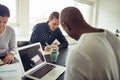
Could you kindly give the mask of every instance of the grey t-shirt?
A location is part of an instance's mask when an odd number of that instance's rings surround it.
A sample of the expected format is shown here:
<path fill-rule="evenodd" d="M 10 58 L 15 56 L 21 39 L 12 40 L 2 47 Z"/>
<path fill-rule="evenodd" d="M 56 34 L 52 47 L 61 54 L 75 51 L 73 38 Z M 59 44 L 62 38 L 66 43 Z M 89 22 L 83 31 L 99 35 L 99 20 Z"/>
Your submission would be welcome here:
<path fill-rule="evenodd" d="M 15 46 L 15 34 L 14 29 L 9 26 L 6 26 L 4 31 L 1 35 L 0 33 L 0 56 L 6 53 L 11 53 L 15 54 L 15 50 L 14 52 Z"/>

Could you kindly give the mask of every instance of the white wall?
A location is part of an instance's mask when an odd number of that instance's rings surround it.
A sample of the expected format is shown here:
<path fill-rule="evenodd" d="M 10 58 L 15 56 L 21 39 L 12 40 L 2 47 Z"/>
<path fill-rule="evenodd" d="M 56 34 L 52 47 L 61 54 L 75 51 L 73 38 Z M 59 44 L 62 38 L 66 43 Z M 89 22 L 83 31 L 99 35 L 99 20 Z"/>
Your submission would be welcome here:
<path fill-rule="evenodd" d="M 98 6 L 97 10 L 98 8 L 97 13 L 97 18 L 96 22 L 97 20 L 96 25 L 97 27 L 104 28 L 109 30 L 113 32 L 114 33 L 116 32 L 114 31 L 118 28 L 120 31 L 120 0 L 98 0 Z"/>

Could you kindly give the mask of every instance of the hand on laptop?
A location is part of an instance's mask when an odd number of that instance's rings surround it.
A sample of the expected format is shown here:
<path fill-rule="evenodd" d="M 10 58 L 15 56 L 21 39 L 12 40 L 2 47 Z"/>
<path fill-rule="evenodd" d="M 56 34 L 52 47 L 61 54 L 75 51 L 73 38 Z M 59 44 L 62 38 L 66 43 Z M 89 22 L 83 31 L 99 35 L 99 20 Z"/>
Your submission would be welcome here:
<path fill-rule="evenodd" d="M 7 55 L 3 60 L 4 64 L 9 64 L 14 62 L 14 54 L 10 53 L 11 54 L 7 54 Z"/>

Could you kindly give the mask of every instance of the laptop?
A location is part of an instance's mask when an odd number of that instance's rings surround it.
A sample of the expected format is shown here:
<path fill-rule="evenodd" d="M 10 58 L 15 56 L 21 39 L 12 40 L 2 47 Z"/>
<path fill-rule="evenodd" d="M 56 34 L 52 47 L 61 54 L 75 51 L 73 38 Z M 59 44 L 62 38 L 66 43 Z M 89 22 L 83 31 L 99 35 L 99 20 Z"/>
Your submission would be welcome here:
<path fill-rule="evenodd" d="M 33 43 L 35 44 L 30 44 L 25 46 L 19 47 L 17 50 L 18 53 L 20 58 L 20 62 L 22 67 L 22 69 L 24 76 L 30 78 L 30 79 L 39 80 L 55 80 L 67 69 L 63 66 L 62 66 L 46 62 L 45 56 L 44 54 L 40 43 Z"/>

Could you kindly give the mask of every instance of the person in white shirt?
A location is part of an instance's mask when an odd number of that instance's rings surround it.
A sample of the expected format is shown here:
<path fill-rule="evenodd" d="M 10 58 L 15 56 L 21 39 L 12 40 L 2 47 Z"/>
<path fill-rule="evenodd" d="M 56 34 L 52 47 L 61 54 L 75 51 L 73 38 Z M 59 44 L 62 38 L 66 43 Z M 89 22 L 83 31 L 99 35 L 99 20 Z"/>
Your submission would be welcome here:
<path fill-rule="evenodd" d="M 15 33 L 13 29 L 14 28 L 10 28 L 12 27 L 6 25 L 10 16 L 10 13 L 8 8 L 4 5 L 0 4 L 0 59 L 3 59 L 1 60 L 5 63 L 4 64 L 8 63 L 12 63 L 14 61 L 15 47 Z"/>
<path fill-rule="evenodd" d="M 78 8 L 74 7 L 67 7 L 63 9 L 60 14 L 60 22 L 63 28 L 68 34 L 70 36 L 73 38 L 78 41 L 74 48 L 70 51 L 69 51 L 66 62 L 66 66 L 67 68 L 65 73 L 64 80 L 120 80 L 120 42 L 119 40 L 114 34 L 107 30 L 93 27 L 86 22 L 83 17 L 83 16 Z"/>

